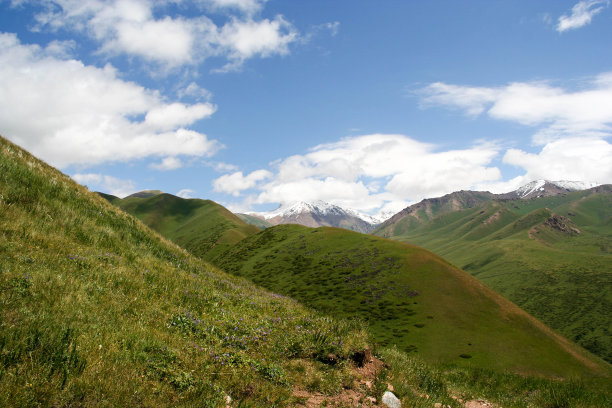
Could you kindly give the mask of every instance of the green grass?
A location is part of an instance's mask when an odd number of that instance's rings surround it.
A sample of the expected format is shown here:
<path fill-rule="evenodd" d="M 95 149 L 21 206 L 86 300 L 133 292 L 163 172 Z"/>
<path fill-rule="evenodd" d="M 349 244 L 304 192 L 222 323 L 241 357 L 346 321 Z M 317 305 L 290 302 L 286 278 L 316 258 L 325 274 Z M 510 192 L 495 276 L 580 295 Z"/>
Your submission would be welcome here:
<path fill-rule="evenodd" d="M 298 304 L 289 298 L 267 292 L 244 280 L 226 274 L 168 242 L 134 218 L 8 142 L 0 138 L 0 407 L 16 407 L 225 406 L 225 396 L 230 395 L 236 406 L 294 406 L 293 388 L 312 386 L 314 391 L 333 393 L 351 381 L 350 354 L 367 346 L 367 336 L 356 323 L 332 320 Z M 328 360 L 331 353 L 335 358 L 333 366 Z M 299 367 L 308 367 L 306 375 Z"/>
<path fill-rule="evenodd" d="M 209 259 L 223 252 L 237 242 L 250 235 L 257 233 L 260 229 L 253 225 L 248 224 L 226 209 L 213 201 L 197 199 L 185 199 L 161 192 L 154 195 L 130 196 L 124 199 L 105 197 L 112 203 L 138 218 L 148 226 L 195 255 L 204 259 Z"/>
<path fill-rule="evenodd" d="M 561 196 L 484 203 L 476 207 L 444 214 L 416 226 L 412 230 L 392 238 L 426 247 L 464 269 L 562 334 L 610 362 L 612 361 L 612 325 L 610 312 L 612 305 L 612 196 L 610 188 L 604 186 L 595 191 L 580 191 Z M 553 214 L 565 216 L 573 227 L 580 230 L 581 234 L 569 234 L 550 227 L 544 223 Z"/>
<path fill-rule="evenodd" d="M 441 363 L 452 363 L 462 367 L 479 367 L 557 377 L 610 375 L 610 367 L 602 361 L 571 344 L 467 274 L 427 251 L 417 247 L 341 229 L 323 227 L 314 229 L 293 225 L 283 225 L 267 229 L 240 242 L 212 261 L 228 272 L 246 277 L 263 286 L 296 299 L 319 310 L 341 318 L 366 319 L 374 339 L 382 346 L 396 346 L 403 351 L 417 354 L 427 361 Z"/>
<path fill-rule="evenodd" d="M 482 368 L 471 367 L 467 368 L 450 365 L 433 365 L 425 362 L 417 356 L 410 356 L 393 348 L 381 350 L 381 356 L 390 367 L 381 380 L 393 386 L 395 394 L 401 399 L 403 406 L 419 408 L 431 407 L 437 403 L 457 408 L 462 407 L 469 400 L 483 400 L 507 408 L 523 408 L 536 407 L 559 408 L 582 407 L 607 407 L 612 405 L 612 396 L 603 390 L 610 384 L 602 382 L 589 384 L 577 378 L 562 381 L 538 377 L 524 376 Z"/>

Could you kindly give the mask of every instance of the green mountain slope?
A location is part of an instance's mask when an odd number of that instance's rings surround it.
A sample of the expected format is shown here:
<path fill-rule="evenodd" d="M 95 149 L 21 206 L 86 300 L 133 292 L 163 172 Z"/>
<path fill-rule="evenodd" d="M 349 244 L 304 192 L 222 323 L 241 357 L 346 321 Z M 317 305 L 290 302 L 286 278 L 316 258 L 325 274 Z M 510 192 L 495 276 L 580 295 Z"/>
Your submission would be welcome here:
<path fill-rule="evenodd" d="M 513 304 L 503 298 L 469 275 L 424 249 L 385 239 L 327 227 L 313 229 L 295 225 L 283 225 L 270 228 L 241 241 L 213 261 L 230 273 L 247 277 L 268 288 L 290 296 L 322 311 L 345 318 L 366 320 L 377 342 L 383 345 L 395 345 L 408 352 L 414 352 L 429 361 L 483 367 L 549 376 L 606 375 L 610 369 L 608 365 L 556 334 Z"/>
<path fill-rule="evenodd" d="M 525 200 L 489 201 L 469 209 L 446 213 L 392 236 L 392 238 L 422 246 L 442 256 L 470 273 L 562 334 L 612 363 L 612 229 L 612 186 L 602 186 L 591 190 L 572 192 L 564 195 Z M 391 229 L 377 232 L 388 236 Z"/>
<path fill-rule="evenodd" d="M 292 392 L 296 387 L 330 395 L 354 384 L 348 361 L 350 354 L 367 346 L 363 331 L 355 325 L 321 316 L 287 298 L 264 291 L 246 281 L 223 273 L 169 242 L 132 217 L 0 137 L 0 407 L 126 407 L 145 406 L 226 407 L 226 396 L 231 396 L 234 406 L 293 406 L 299 401 Z M 330 366 L 329 355 L 333 355 L 335 364 Z"/>
<path fill-rule="evenodd" d="M 124 199 L 110 198 L 110 202 L 138 218 L 150 227 L 195 255 L 205 259 L 209 259 L 222 252 L 237 242 L 260 231 L 260 229 L 245 222 L 222 206 L 210 200 L 192 199 L 185 199 L 164 193 L 159 192 L 155 194 L 147 194 L 137 193 Z"/>
<path fill-rule="evenodd" d="M 400 235 L 443 214 L 451 213 L 473 207 L 492 200 L 496 196 L 488 192 L 470 191 L 459 191 L 437 198 L 426 199 L 399 212 L 376 228 L 371 234 L 380 236 L 389 237 Z"/>

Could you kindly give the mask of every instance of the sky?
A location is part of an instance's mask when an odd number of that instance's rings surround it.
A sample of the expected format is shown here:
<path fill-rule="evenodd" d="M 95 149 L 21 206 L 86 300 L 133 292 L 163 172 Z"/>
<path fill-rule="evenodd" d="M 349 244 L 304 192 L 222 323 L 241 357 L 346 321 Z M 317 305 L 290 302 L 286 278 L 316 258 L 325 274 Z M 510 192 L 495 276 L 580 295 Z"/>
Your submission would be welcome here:
<path fill-rule="evenodd" d="M 464 189 L 507 192 L 536 179 L 612 183 L 612 8 L 609 0 L 462 0 L 154 0 L 0 0 L 0 134 L 56 167 L 90 189 L 123 197 L 140 190 L 155 189 L 187 198 L 213 199 L 234 211 L 264 211 L 297 201 L 322 200 L 370 214 L 393 213 L 417 201 Z"/>

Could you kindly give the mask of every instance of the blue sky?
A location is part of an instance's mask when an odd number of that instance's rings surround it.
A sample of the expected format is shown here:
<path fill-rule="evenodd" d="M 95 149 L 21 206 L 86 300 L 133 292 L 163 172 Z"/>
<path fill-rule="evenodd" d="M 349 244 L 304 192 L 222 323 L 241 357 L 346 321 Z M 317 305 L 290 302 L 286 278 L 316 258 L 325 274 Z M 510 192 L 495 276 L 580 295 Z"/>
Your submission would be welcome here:
<path fill-rule="evenodd" d="M 267 210 L 292 201 L 320 199 L 373 214 L 382 211 L 396 212 L 412 202 L 462 189 L 481 189 L 503 193 L 538 178 L 612 183 L 612 8 L 607 0 L 502 1 L 238 0 L 0 0 L 0 133 L 94 190 L 122 196 L 144 189 L 157 189 L 187 197 L 210 198 L 235 210 Z"/>

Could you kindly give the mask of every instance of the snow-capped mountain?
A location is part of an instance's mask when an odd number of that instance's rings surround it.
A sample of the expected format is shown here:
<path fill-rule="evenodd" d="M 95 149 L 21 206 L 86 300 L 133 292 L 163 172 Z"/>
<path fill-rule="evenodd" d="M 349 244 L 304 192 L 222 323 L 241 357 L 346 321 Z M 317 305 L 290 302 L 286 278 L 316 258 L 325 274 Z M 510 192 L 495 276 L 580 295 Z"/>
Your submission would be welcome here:
<path fill-rule="evenodd" d="M 311 202 L 298 202 L 288 205 L 284 205 L 273 211 L 256 213 L 252 212 L 247 214 L 264 220 L 273 225 L 293 223 L 310 227 L 329 226 L 338 227 L 366 233 L 374 229 L 375 226 L 381 222 L 378 218 L 350 209 L 346 209 L 323 201 L 318 200 Z"/>
<path fill-rule="evenodd" d="M 521 187 L 514 191 L 504 194 L 504 198 L 518 198 L 525 199 L 548 196 L 563 194 L 572 191 L 583 190 L 595 187 L 599 184 L 594 182 L 571 181 L 563 180 L 559 181 L 539 180 L 535 180 Z"/>

